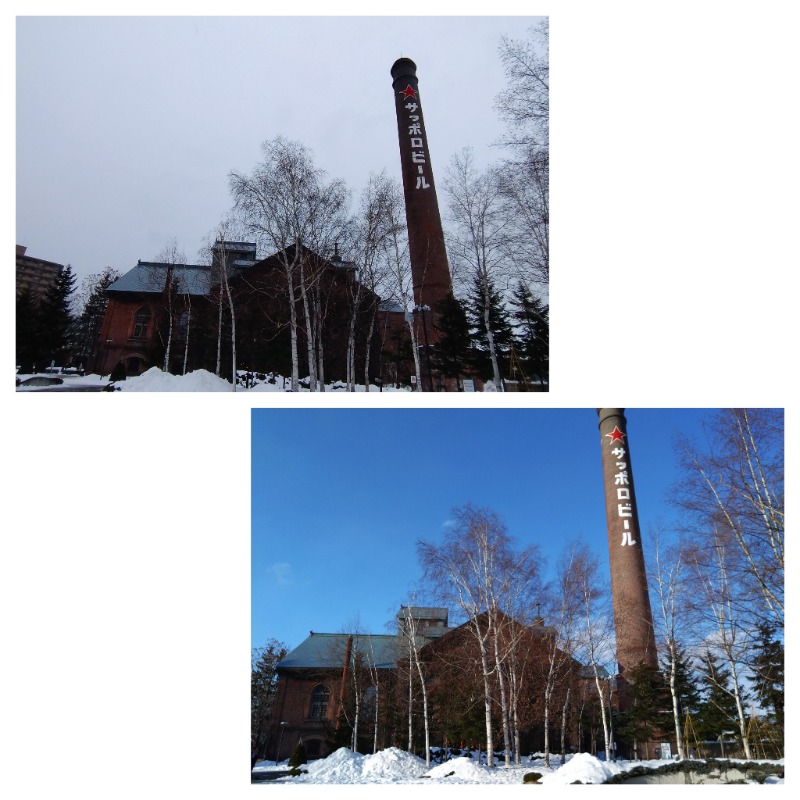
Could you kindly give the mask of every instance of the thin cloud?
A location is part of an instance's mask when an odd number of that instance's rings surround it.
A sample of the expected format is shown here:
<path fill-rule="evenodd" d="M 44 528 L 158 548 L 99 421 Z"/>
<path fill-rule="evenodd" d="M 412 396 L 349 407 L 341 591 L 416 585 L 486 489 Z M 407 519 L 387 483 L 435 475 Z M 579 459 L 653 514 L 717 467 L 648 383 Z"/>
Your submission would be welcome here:
<path fill-rule="evenodd" d="M 289 586 L 294 582 L 291 565 L 285 562 L 277 562 L 268 566 L 266 569 L 267 574 L 271 577 L 275 585 L 280 586 Z"/>

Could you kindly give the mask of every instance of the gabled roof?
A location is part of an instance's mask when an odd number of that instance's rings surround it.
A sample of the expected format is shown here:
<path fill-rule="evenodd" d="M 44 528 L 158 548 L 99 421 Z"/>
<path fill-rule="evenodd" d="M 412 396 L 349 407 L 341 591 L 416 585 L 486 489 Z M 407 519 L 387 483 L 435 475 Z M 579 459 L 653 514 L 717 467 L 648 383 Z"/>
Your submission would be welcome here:
<path fill-rule="evenodd" d="M 132 269 L 126 273 L 109 286 L 107 291 L 116 292 L 132 292 L 160 294 L 164 289 L 168 269 L 170 265 L 165 263 L 149 262 L 140 262 Z M 202 265 L 172 265 L 173 276 L 178 283 L 180 294 L 207 295 L 210 290 L 210 283 L 211 267 Z"/>
<path fill-rule="evenodd" d="M 329 634 L 313 633 L 291 652 L 277 665 L 278 669 L 298 668 L 341 669 L 344 662 L 349 634 L 343 633 Z M 400 652 L 400 637 L 391 635 L 353 634 L 353 648 L 363 655 L 365 661 L 373 662 L 378 669 L 394 669 Z"/>

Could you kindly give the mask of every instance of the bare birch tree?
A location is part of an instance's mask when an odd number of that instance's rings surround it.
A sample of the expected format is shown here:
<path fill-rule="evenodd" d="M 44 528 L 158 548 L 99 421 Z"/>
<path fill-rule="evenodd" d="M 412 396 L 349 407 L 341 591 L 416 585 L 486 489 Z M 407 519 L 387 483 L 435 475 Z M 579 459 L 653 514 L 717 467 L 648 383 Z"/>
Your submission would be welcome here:
<path fill-rule="evenodd" d="M 322 300 L 313 294 L 321 275 L 315 257 L 326 257 L 334 253 L 334 243 L 344 236 L 343 231 L 347 224 L 348 191 L 342 180 L 328 180 L 326 173 L 314 165 L 311 152 L 302 144 L 278 137 L 262 145 L 263 159 L 249 175 L 231 171 L 230 186 L 237 213 L 251 237 L 255 237 L 264 250 L 275 253 L 281 264 L 285 279 L 288 306 L 292 367 L 291 390 L 299 391 L 298 333 L 301 327 L 296 304 L 301 303 L 311 390 L 316 391 L 321 388 L 320 381 L 322 345 Z"/>
<path fill-rule="evenodd" d="M 692 522 L 688 530 L 694 539 L 708 538 L 713 541 L 719 528 L 724 527 L 730 534 L 730 543 L 736 547 L 725 554 L 729 579 L 739 583 L 740 590 L 732 600 L 760 619 L 769 618 L 782 629 L 784 622 L 784 481 L 783 411 L 779 409 L 725 409 L 711 418 L 705 427 L 706 441 L 702 447 L 693 442 L 681 440 L 678 447 L 684 477 L 676 490 L 675 503 L 688 514 Z"/>
<path fill-rule="evenodd" d="M 467 505 L 453 511 L 455 525 L 449 528 L 444 540 L 439 546 L 418 541 L 418 555 L 428 583 L 448 604 L 461 608 L 477 649 L 483 681 L 487 760 L 490 765 L 494 764 L 493 695 L 493 681 L 497 681 L 506 763 L 510 763 L 512 749 L 506 669 L 509 652 L 504 636 L 507 616 L 501 607 L 509 597 L 516 597 L 519 590 L 515 584 L 524 584 L 535 572 L 535 550 L 530 548 L 520 553 L 515 552 L 505 526 L 493 512 Z"/>
<path fill-rule="evenodd" d="M 756 634 L 751 617 L 742 606 L 738 598 L 737 586 L 729 568 L 729 561 L 732 557 L 735 564 L 738 544 L 734 532 L 723 528 L 718 528 L 711 533 L 712 539 L 709 545 L 691 547 L 686 557 L 692 568 L 692 576 L 695 593 L 692 609 L 696 621 L 708 634 L 703 646 L 716 651 L 726 662 L 730 670 L 732 685 L 730 689 L 723 687 L 732 697 L 735 703 L 740 734 L 746 758 L 751 758 L 751 754 L 742 685 L 750 650 Z"/>
<path fill-rule="evenodd" d="M 413 666 L 416 670 L 419 679 L 423 702 L 423 714 L 425 745 L 425 755 L 426 767 L 430 768 L 431 759 L 430 742 L 430 732 L 428 694 L 424 663 L 420 655 L 420 651 L 424 643 L 420 633 L 418 620 L 414 614 L 414 606 L 401 606 L 401 633 L 407 641 L 410 661 L 409 668 Z M 411 747 L 412 737 L 411 704 L 409 702 L 409 747 Z"/>
<path fill-rule="evenodd" d="M 500 392 L 503 385 L 494 332 L 491 322 L 492 291 L 504 274 L 506 258 L 505 241 L 508 219 L 502 208 L 502 179 L 497 170 L 491 167 L 482 172 L 476 168 L 471 150 L 467 148 L 454 156 L 446 174 L 445 187 L 449 208 L 449 225 L 448 248 L 455 275 L 460 275 L 480 291 L 482 299 L 483 334 L 486 338 L 492 367 L 494 384 Z"/>
<path fill-rule="evenodd" d="M 580 585 L 578 570 L 580 563 L 573 544 L 568 544 L 562 554 L 556 569 L 556 577 L 548 587 L 545 607 L 553 634 L 546 639 L 547 670 L 544 683 L 544 750 L 546 766 L 550 767 L 550 732 L 551 706 L 558 686 L 568 678 L 572 665 L 571 655 L 576 647 L 576 629 L 581 611 L 581 596 L 576 590 Z M 562 756 L 566 716 L 569 693 L 569 689 L 562 708 Z"/>
<path fill-rule="evenodd" d="M 601 589 L 597 572 L 597 562 L 585 546 L 576 545 L 573 557 L 575 575 L 581 596 L 584 626 L 581 649 L 592 672 L 599 703 L 604 735 L 605 752 L 610 755 L 611 745 L 609 726 L 610 713 L 601 675 L 603 664 L 609 662 L 611 635 L 610 617 L 607 608 L 601 608 L 602 599 L 609 594 Z"/>
<path fill-rule="evenodd" d="M 349 391 L 355 391 L 356 377 L 356 337 L 358 318 L 366 299 L 370 304 L 367 310 L 369 317 L 365 340 L 364 386 L 366 391 L 370 390 L 369 372 L 371 344 L 374 332 L 377 307 L 374 300 L 386 277 L 387 238 L 395 232 L 391 228 L 395 224 L 400 211 L 395 207 L 398 200 L 398 185 L 383 172 L 370 175 L 368 183 L 361 195 L 359 212 L 354 224 L 352 249 L 358 269 L 356 279 L 348 283 L 350 298 L 350 317 L 348 329 L 347 358 L 347 382 Z"/>
<path fill-rule="evenodd" d="M 175 318 L 177 298 L 181 292 L 180 279 L 176 274 L 176 266 L 186 264 L 186 258 L 183 252 L 178 249 L 177 240 L 173 238 L 164 248 L 156 259 L 167 265 L 167 275 L 164 293 L 168 319 L 168 328 L 164 356 L 163 371 L 168 373 L 169 369 Z"/>
<path fill-rule="evenodd" d="M 504 161 L 500 169 L 504 212 L 509 220 L 504 239 L 507 257 L 519 280 L 528 286 L 546 287 L 549 280 L 549 34 L 548 19 L 543 19 L 528 30 L 524 38 L 502 37 L 499 50 L 508 85 L 496 98 L 495 107 L 508 128 L 499 143 L 511 151 L 512 156 Z"/>
<path fill-rule="evenodd" d="M 683 549 L 679 546 L 668 549 L 662 542 L 657 531 L 653 537 L 653 568 L 650 580 L 658 600 L 654 617 L 656 628 L 660 627 L 662 646 L 661 650 L 665 654 L 668 679 L 672 701 L 672 708 L 678 758 L 685 759 L 685 752 L 681 724 L 679 689 L 677 683 L 680 654 L 679 638 L 679 629 L 681 614 L 680 592 L 682 575 L 685 564 Z"/>
<path fill-rule="evenodd" d="M 403 207 L 400 201 L 400 186 L 395 183 L 393 201 L 388 205 L 387 211 L 390 215 L 389 231 L 384 240 L 384 256 L 386 263 L 386 280 L 387 294 L 398 302 L 405 313 L 405 321 L 408 327 L 414 361 L 416 390 L 422 391 L 422 377 L 419 350 L 419 340 L 417 320 L 412 311 L 414 304 L 413 285 L 408 237 L 405 222 Z"/>

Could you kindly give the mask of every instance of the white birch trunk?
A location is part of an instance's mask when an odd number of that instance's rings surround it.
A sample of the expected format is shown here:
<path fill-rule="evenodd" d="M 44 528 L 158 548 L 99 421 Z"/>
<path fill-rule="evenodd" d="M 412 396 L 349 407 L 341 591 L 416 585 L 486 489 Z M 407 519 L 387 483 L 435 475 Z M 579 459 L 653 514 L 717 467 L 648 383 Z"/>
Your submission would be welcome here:
<path fill-rule="evenodd" d="M 187 293 L 188 309 L 184 351 L 183 366 L 182 374 L 186 374 L 188 359 L 191 318 L 191 302 Z"/>
<path fill-rule="evenodd" d="M 672 708 L 674 725 L 678 755 L 679 761 L 685 758 L 684 746 L 680 724 L 679 701 L 676 683 L 676 655 L 674 643 L 670 643 L 668 648 L 670 660 L 670 677 L 669 682 L 672 701 Z"/>
<path fill-rule="evenodd" d="M 411 644 L 409 640 L 409 669 L 408 667 L 409 679 L 408 708 L 408 752 L 413 753 L 413 675 L 413 667 L 411 647 Z"/>
<path fill-rule="evenodd" d="M 423 712 L 425 740 L 425 753 L 426 767 L 430 769 L 430 743 L 429 724 L 428 701 L 426 683 L 423 674 L 422 667 L 416 645 L 414 645 L 414 651 L 416 664 L 419 676 L 423 700 Z"/>
<path fill-rule="evenodd" d="M 165 372 L 169 372 L 169 366 L 170 354 L 173 331 L 173 316 L 171 308 L 168 309 L 169 315 L 169 321 L 167 341 L 165 352 L 163 370 Z"/>
<path fill-rule="evenodd" d="M 232 377 L 233 391 L 236 392 L 237 380 L 237 365 L 236 342 L 236 320 L 234 306 L 227 274 L 227 271 L 224 278 L 224 284 L 231 320 L 231 346 L 232 368 Z"/>
<path fill-rule="evenodd" d="M 291 384 L 291 391 L 296 393 L 299 389 L 299 366 L 298 343 L 298 324 L 292 271 L 287 269 L 287 280 L 289 284 L 290 332 L 290 343 L 292 367 Z"/>
<path fill-rule="evenodd" d="M 497 674 L 500 694 L 502 728 L 504 744 L 504 759 L 506 767 L 510 767 L 511 763 L 511 746 L 509 724 L 507 695 L 504 672 L 501 665 L 501 661 L 499 649 L 498 632 L 496 626 L 494 626 L 494 646 L 495 668 Z"/>
<path fill-rule="evenodd" d="M 375 325 L 375 314 L 373 310 L 371 317 L 366 340 L 365 351 L 365 359 L 364 382 L 366 392 L 370 392 L 370 386 L 369 371 L 371 355 L 371 343 L 374 335 Z"/>
<path fill-rule="evenodd" d="M 221 361 L 222 326 L 223 318 L 223 306 L 221 293 L 220 292 L 219 301 L 218 324 L 217 351 L 215 374 L 220 377 Z"/>
<path fill-rule="evenodd" d="M 488 283 L 484 283 L 484 307 L 483 318 L 488 341 L 493 372 L 494 383 L 497 391 L 504 391 L 497 355 L 496 346 L 493 333 L 490 326 L 490 312 L 488 290 Z"/>
<path fill-rule="evenodd" d="M 572 688 L 568 686 L 564 703 L 562 708 L 561 727 L 561 750 L 560 765 L 563 766 L 566 758 L 566 721 L 567 711 L 571 689 Z"/>

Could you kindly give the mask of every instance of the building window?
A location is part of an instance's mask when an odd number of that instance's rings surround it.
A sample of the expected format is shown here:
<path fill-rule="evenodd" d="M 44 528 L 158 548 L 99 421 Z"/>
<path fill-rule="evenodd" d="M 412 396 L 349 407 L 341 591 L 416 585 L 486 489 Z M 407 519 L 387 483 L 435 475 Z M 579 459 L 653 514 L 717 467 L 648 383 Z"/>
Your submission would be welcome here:
<path fill-rule="evenodd" d="M 364 691 L 363 699 L 364 715 L 370 719 L 374 718 L 375 707 L 377 699 L 377 687 L 371 686 Z"/>
<path fill-rule="evenodd" d="M 149 309 L 144 308 L 140 308 L 136 314 L 132 338 L 146 338 L 150 315 Z"/>
<path fill-rule="evenodd" d="M 189 314 L 188 310 L 184 310 L 178 317 L 177 332 L 177 336 L 182 338 L 186 336 L 188 326 Z"/>
<path fill-rule="evenodd" d="M 318 685 L 313 691 L 312 695 L 311 712 L 310 717 L 313 719 L 323 719 L 326 717 L 330 691 L 325 685 Z"/>
<path fill-rule="evenodd" d="M 312 739 L 305 742 L 306 752 L 307 757 L 315 759 L 320 757 L 321 753 L 321 741 L 316 739 Z"/>

